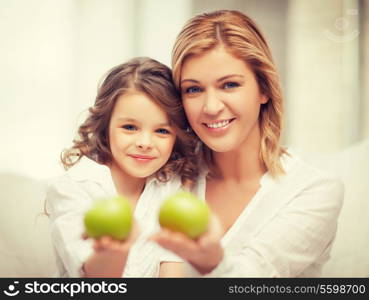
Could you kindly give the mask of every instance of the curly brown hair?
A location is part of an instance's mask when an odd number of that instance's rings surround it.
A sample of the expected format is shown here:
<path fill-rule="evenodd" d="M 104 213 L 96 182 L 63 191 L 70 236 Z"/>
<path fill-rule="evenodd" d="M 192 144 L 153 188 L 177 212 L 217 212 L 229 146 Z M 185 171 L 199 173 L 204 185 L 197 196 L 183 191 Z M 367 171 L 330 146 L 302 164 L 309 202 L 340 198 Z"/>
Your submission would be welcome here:
<path fill-rule="evenodd" d="M 161 181 L 168 181 L 175 174 L 180 174 L 184 186 L 192 186 L 198 175 L 196 156 L 194 152 L 197 137 L 189 130 L 189 126 L 185 116 L 180 96 L 173 83 L 171 70 L 166 66 L 155 60 L 145 57 L 138 57 L 130 60 L 113 68 L 108 72 L 98 90 L 94 106 L 90 107 L 88 117 L 79 127 L 77 136 L 73 141 L 73 146 L 63 151 L 61 155 L 62 164 L 66 170 L 73 166 L 84 156 L 89 158 L 100 164 L 108 165 L 112 160 L 112 156 L 109 143 L 109 124 L 114 107 L 118 97 L 130 91 L 142 92 L 148 96 L 167 113 L 168 118 L 176 133 L 176 139 L 171 157 L 165 165 L 155 173 L 156 178 Z"/>

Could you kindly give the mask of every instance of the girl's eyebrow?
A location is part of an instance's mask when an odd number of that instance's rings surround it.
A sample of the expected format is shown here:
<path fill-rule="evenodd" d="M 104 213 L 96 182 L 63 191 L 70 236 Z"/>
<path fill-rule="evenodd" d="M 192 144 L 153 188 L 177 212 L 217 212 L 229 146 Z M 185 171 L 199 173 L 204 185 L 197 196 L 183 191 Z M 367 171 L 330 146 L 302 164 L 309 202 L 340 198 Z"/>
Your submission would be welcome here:
<path fill-rule="evenodd" d="M 225 80 L 226 79 L 228 79 L 234 77 L 239 77 L 243 79 L 244 77 L 244 75 L 236 74 L 229 74 L 231 75 L 227 75 L 220 78 L 215 81 L 218 82 Z M 200 83 L 200 81 L 193 79 L 184 79 L 181 81 L 181 85 L 182 84 L 186 82 L 196 83 Z"/>
<path fill-rule="evenodd" d="M 117 119 L 117 121 L 132 122 L 137 122 L 137 120 L 132 118 L 122 117 L 121 117 Z"/>
<path fill-rule="evenodd" d="M 168 123 L 161 123 L 156 126 L 160 127 L 170 127 L 172 126 Z"/>
<path fill-rule="evenodd" d="M 133 118 L 123 117 L 121 117 L 117 119 L 117 121 L 128 122 L 139 123 L 139 121 Z M 170 127 L 172 126 L 168 123 L 161 123 L 156 125 L 158 127 Z"/>

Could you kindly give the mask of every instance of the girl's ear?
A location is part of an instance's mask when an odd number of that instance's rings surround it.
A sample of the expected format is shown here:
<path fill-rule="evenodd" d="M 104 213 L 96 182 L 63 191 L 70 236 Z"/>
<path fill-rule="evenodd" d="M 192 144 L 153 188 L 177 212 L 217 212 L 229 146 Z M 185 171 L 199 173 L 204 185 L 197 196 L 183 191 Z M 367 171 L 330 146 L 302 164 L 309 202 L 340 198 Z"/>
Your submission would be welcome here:
<path fill-rule="evenodd" d="M 181 189 L 185 190 L 186 191 L 191 192 L 191 190 L 193 187 L 194 183 L 187 179 L 183 179 L 182 177 L 181 181 L 182 185 L 181 184 Z"/>
<path fill-rule="evenodd" d="M 267 103 L 269 99 L 268 98 L 265 94 L 262 94 L 260 99 L 260 103 L 263 104 Z"/>

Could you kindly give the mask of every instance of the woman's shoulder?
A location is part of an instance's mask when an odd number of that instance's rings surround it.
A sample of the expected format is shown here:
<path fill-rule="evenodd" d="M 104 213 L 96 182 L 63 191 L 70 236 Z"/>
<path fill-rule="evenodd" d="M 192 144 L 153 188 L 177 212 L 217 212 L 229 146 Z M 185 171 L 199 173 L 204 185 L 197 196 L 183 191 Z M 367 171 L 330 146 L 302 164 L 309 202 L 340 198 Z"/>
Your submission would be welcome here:
<path fill-rule="evenodd" d="M 288 154 L 284 154 L 282 158 L 282 165 L 285 171 L 285 174 L 275 181 L 277 185 L 280 185 L 281 189 L 288 191 L 293 195 L 299 195 L 310 196 L 317 199 L 324 198 L 326 203 L 330 201 L 338 207 L 342 206 L 344 191 L 344 185 L 342 179 L 336 174 L 330 171 L 322 169 L 306 161 L 297 154 L 292 151 L 288 151 Z"/>
<path fill-rule="evenodd" d="M 339 176 L 331 171 L 325 170 L 305 160 L 292 150 L 288 150 L 288 152 L 281 157 L 282 166 L 285 172 L 285 175 L 288 179 L 288 181 L 293 180 L 303 183 L 307 185 L 314 183 L 320 183 L 324 184 L 335 183 L 338 185 L 343 185 L 343 182 Z"/>

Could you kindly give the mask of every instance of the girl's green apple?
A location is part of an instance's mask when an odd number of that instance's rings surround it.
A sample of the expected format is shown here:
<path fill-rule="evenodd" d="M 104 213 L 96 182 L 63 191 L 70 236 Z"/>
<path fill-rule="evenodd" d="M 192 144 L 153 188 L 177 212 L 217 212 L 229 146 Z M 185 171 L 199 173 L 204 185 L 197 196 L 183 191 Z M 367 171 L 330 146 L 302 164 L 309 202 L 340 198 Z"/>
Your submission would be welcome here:
<path fill-rule="evenodd" d="M 207 230 L 210 217 L 210 211 L 205 201 L 202 201 L 193 194 L 185 191 L 180 191 L 169 197 L 164 201 L 160 208 L 159 215 L 159 222 L 161 226 L 171 230 L 181 232 L 194 240 Z"/>
<path fill-rule="evenodd" d="M 129 201 L 121 196 L 116 196 L 116 197 L 98 200 L 93 204 L 92 208 L 87 211 L 84 217 L 84 222 L 86 233 L 90 238 L 98 238 L 105 235 L 110 236 L 117 240 L 123 240 L 127 238 L 131 230 L 133 221 L 132 220 L 132 210 Z"/>

